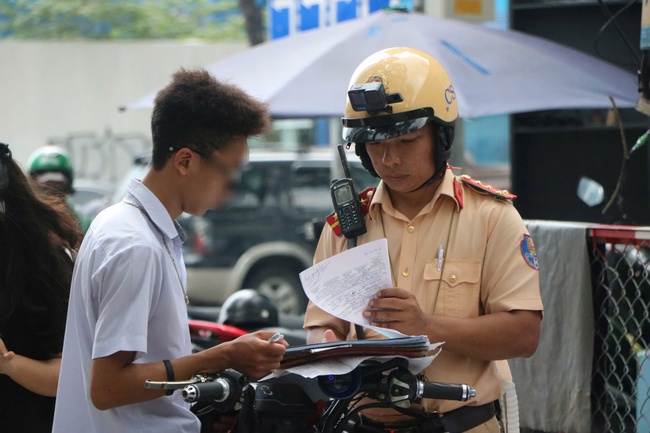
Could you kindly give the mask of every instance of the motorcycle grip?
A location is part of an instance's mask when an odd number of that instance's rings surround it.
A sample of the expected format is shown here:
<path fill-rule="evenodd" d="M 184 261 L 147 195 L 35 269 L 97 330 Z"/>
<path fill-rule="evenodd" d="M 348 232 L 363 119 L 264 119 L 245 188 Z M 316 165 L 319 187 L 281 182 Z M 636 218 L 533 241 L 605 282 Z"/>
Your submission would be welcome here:
<path fill-rule="evenodd" d="M 423 382 L 423 389 L 420 397 L 429 398 L 462 401 L 468 401 L 476 396 L 476 389 L 466 384 L 457 384 L 434 382 Z"/>
<path fill-rule="evenodd" d="M 230 396 L 231 390 L 229 382 L 225 379 L 221 378 L 214 379 L 214 381 L 189 385 L 185 386 L 181 392 L 181 396 L 185 402 L 191 403 L 198 402 L 207 402 L 212 401 L 223 402 Z"/>

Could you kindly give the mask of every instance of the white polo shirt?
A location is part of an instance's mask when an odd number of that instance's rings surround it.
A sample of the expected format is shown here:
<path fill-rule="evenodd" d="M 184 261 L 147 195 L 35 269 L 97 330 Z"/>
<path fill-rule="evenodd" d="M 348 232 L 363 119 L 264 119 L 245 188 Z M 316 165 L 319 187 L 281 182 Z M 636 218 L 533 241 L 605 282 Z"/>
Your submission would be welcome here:
<path fill-rule="evenodd" d="M 186 304 L 178 276 L 159 233 L 141 210 L 122 201 L 101 212 L 93 222 L 82 243 L 74 269 L 66 327 L 61 370 L 56 403 L 53 433 L 92 432 L 148 432 L 152 433 L 173 432 L 200 432 L 200 423 L 177 392 L 170 396 L 102 411 L 95 408 L 89 398 L 90 376 L 92 359 L 108 356 L 119 351 L 136 351 L 135 363 L 160 362 L 164 359 L 175 359 L 191 353 Z M 156 225 L 163 232 L 185 287 L 185 268 L 181 250 L 183 239 L 182 230 L 170 217 L 163 205 L 153 193 L 134 178 L 129 185 L 127 199 L 143 207 Z"/>

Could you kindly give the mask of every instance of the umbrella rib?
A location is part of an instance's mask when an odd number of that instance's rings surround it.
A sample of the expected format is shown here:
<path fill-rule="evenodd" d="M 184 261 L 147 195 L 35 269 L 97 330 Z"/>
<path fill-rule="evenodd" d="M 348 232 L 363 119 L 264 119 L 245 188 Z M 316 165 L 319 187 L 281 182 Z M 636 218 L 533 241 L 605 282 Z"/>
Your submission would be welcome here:
<path fill-rule="evenodd" d="M 468 57 L 461 51 L 447 40 L 442 39 L 440 42 L 442 45 L 466 63 L 479 72 L 484 75 L 489 75 L 490 73 L 489 71 Z"/>

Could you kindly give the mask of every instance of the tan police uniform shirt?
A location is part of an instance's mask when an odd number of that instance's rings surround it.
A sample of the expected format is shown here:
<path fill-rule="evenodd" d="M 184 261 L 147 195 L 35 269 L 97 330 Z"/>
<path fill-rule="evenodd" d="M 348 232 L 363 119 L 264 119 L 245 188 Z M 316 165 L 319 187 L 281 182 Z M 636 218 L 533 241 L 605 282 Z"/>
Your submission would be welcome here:
<path fill-rule="evenodd" d="M 368 232 L 358 238 L 358 245 L 385 237 L 387 238 L 394 285 L 415 294 L 423 312 L 464 318 L 515 310 L 542 310 L 536 257 L 533 244 L 522 219 L 510 201 L 497 198 L 485 192 L 479 192 L 462 182 L 448 169 L 432 201 L 426 205 L 411 222 L 393 207 L 385 185 L 381 182 L 372 197 L 369 212 L 365 217 Z M 426 400 L 422 403 L 427 412 L 436 411 L 443 413 L 467 404 L 482 405 L 499 398 L 501 381 L 511 378 L 506 362 L 493 362 L 476 359 L 446 351 L 444 349 L 425 371 L 428 381 L 466 383 L 476 388 L 477 398 L 467 403 L 445 400 Z M 305 327 L 323 326 L 334 328 L 350 339 L 356 339 L 354 326 L 325 312 L 310 302 L 305 316 Z M 337 235 L 327 225 L 323 231 L 314 258 L 317 263 L 347 249 L 347 238 Z M 395 412 L 391 415 L 383 408 L 381 416 L 374 410 L 365 414 L 384 422 L 404 416 Z M 365 329 L 367 338 L 384 338 L 371 330 Z M 441 245 L 443 250 L 442 267 L 438 271 L 438 256 Z"/>

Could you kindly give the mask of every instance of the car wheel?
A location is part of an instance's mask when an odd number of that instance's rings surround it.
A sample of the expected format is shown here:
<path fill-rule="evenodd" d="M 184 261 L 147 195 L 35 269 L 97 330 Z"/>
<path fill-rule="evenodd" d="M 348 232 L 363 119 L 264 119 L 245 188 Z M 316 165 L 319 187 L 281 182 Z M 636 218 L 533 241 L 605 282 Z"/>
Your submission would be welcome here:
<path fill-rule="evenodd" d="M 278 313 L 300 315 L 305 313 L 307 301 L 302 288 L 300 280 L 295 270 L 291 268 L 278 266 L 266 266 L 252 272 L 253 273 L 247 278 L 245 288 L 252 288 L 273 300 L 278 309 Z"/>

